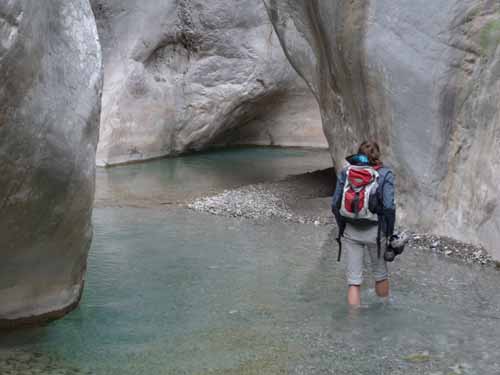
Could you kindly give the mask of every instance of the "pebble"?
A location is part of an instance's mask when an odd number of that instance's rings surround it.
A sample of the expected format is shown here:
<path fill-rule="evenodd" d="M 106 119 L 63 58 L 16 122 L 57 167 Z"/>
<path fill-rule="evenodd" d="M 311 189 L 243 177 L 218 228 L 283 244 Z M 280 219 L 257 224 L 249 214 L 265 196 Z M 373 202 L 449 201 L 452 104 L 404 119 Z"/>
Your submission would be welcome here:
<path fill-rule="evenodd" d="M 4 352 L 0 351 L 0 375 L 33 375 L 37 374 L 58 375 L 92 374 L 89 372 L 71 367 L 52 358 L 38 353 L 24 352 L 20 351 Z"/>
<path fill-rule="evenodd" d="M 451 238 L 429 234 L 425 234 L 420 233 L 410 235 L 409 247 L 425 251 L 429 251 L 429 250 L 449 256 L 461 259 L 469 263 L 475 263 L 483 265 L 493 265 L 496 263 L 484 248 L 465 243 Z"/>
<path fill-rule="evenodd" d="M 269 191 L 263 185 L 251 185 L 235 190 L 230 190 L 214 196 L 200 198 L 188 204 L 188 208 L 198 211 L 219 215 L 233 217 L 240 217 L 249 219 L 278 218 L 285 221 L 296 222 L 303 224 L 312 223 L 319 226 L 320 222 L 315 218 L 309 218 L 296 215 L 288 208 L 284 198 L 279 196 L 276 192 Z"/>
<path fill-rule="evenodd" d="M 220 194 L 213 196 L 200 198 L 188 204 L 188 208 L 217 215 L 232 217 L 238 217 L 255 220 L 276 218 L 283 221 L 304 224 L 325 225 L 333 222 L 332 217 L 314 215 L 310 217 L 294 213 L 288 206 L 287 202 L 292 202 L 298 197 L 302 197 L 304 188 L 296 181 L 285 181 L 274 183 L 264 183 L 247 186 L 233 190 L 227 190 Z M 408 247 L 424 251 L 430 251 L 450 257 L 461 259 L 468 263 L 474 263 L 482 265 L 496 265 L 500 270 L 500 262 L 496 263 L 484 248 L 465 243 L 446 237 L 423 233 L 413 233 L 407 230 L 403 231 L 411 233 Z M 310 191 L 309 184 L 305 190 Z"/>

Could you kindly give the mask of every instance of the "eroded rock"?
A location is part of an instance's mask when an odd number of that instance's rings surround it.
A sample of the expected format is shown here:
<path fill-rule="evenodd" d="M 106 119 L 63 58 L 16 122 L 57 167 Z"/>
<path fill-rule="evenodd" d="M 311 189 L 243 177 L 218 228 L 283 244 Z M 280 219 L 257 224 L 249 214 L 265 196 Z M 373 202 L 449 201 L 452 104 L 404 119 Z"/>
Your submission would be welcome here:
<path fill-rule="evenodd" d="M 418 230 L 429 231 L 484 245 L 499 259 L 500 255 L 497 244 L 500 240 L 500 209 L 498 203 L 500 176 L 500 101 L 500 5 L 499 1 L 481 0 L 397 1 L 384 0 L 370 1 L 287 1 L 265 0 L 269 13 L 287 55 L 296 69 L 306 80 L 319 101 L 325 130 L 336 165 L 340 169 L 345 155 L 354 151 L 360 139 L 377 138 L 385 151 L 385 160 L 395 168 L 398 178 L 400 217 L 402 223 Z"/>
<path fill-rule="evenodd" d="M 201 149 L 211 144 L 244 143 L 286 145 L 326 146 L 318 106 L 310 92 L 289 64 L 270 23 L 263 3 L 259 0 L 188 0 L 174 1 L 92 0 L 103 47 L 105 72 L 101 129 L 97 161 L 99 166 L 147 159 Z M 225 135 L 226 131 L 253 121 L 247 133 Z"/>
<path fill-rule="evenodd" d="M 0 2 L 0 254 L 0 325 L 12 324 L 54 317 L 68 311 L 78 302 L 83 286 L 88 251 L 92 235 L 91 210 L 94 192 L 95 154 L 97 141 L 102 79 L 101 57 L 95 22 L 88 0 L 66 1 L 62 0 L 30 1 L 26 0 L 9 0 Z"/>

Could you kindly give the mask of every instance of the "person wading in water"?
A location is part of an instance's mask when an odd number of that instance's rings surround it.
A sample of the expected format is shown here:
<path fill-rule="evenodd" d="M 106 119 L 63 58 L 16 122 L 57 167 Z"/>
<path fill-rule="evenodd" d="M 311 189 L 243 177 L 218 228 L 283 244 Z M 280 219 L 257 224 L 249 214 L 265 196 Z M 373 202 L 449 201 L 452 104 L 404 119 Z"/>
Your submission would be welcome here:
<path fill-rule="evenodd" d="M 363 281 L 363 266 L 364 252 L 368 253 L 371 260 L 371 267 L 375 282 L 375 292 L 380 297 L 389 297 L 389 283 L 386 259 L 391 262 L 388 251 L 381 257 L 381 247 L 385 252 L 388 247 L 389 242 L 393 237 L 395 221 L 395 178 L 393 172 L 382 164 L 379 145 L 375 142 L 365 141 L 359 147 L 358 153 L 346 158 L 348 164 L 342 171 L 338 177 L 332 203 L 332 209 L 338 225 L 339 262 L 343 243 L 345 247 L 347 260 L 348 304 L 354 306 L 360 306 L 360 288 Z"/>

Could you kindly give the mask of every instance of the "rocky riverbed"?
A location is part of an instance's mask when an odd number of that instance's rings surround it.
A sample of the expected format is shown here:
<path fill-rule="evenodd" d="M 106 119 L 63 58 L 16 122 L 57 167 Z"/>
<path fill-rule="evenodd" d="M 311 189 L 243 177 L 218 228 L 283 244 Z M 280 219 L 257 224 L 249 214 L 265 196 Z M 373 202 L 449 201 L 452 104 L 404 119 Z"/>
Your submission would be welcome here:
<path fill-rule="evenodd" d="M 48 375 L 89 375 L 93 372 L 86 371 L 82 371 L 78 368 L 67 365 L 56 359 L 46 355 L 41 352 L 27 352 L 12 350 L 0 350 L 0 374 L 5 375 L 33 375 L 37 374 Z"/>
<path fill-rule="evenodd" d="M 333 218 L 330 213 L 329 202 L 335 179 L 333 169 L 328 169 L 311 173 L 290 177 L 281 181 L 248 185 L 236 189 L 228 190 L 216 195 L 199 198 L 189 203 L 188 207 L 197 211 L 232 217 L 242 217 L 247 219 L 260 220 L 273 218 L 296 223 L 333 224 Z"/>
<path fill-rule="evenodd" d="M 230 217 L 238 217 L 256 221 L 277 220 L 293 223 L 320 225 L 336 225 L 330 210 L 331 197 L 335 179 L 333 168 L 309 173 L 289 177 L 281 181 L 248 185 L 238 188 L 225 191 L 216 195 L 201 197 L 186 204 L 192 210 Z M 452 238 L 425 233 L 412 232 L 409 228 L 399 227 L 398 231 L 403 231 L 409 234 L 409 241 L 408 248 L 417 251 L 427 251 L 440 254 L 447 257 L 457 258 L 468 263 L 475 263 L 483 265 L 495 265 L 500 269 L 500 262 L 495 262 L 484 248 L 456 240 Z"/>

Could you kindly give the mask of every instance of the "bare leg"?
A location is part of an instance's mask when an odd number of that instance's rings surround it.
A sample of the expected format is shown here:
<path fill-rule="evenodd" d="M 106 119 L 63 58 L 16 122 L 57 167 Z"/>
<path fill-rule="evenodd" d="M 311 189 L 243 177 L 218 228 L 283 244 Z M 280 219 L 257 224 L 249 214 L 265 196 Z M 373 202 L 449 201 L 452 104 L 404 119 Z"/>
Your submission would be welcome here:
<path fill-rule="evenodd" d="M 389 281 L 390 280 L 386 279 L 375 283 L 375 288 L 376 294 L 380 297 L 388 297 L 389 295 Z"/>
<path fill-rule="evenodd" d="M 351 306 L 359 306 L 360 304 L 360 286 L 358 285 L 349 285 L 348 292 L 348 304 Z"/>

